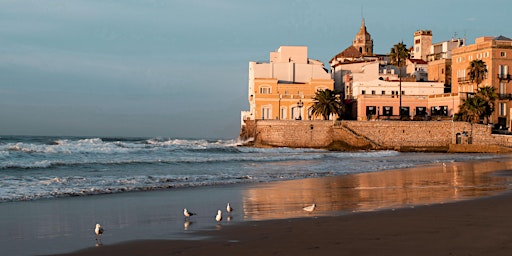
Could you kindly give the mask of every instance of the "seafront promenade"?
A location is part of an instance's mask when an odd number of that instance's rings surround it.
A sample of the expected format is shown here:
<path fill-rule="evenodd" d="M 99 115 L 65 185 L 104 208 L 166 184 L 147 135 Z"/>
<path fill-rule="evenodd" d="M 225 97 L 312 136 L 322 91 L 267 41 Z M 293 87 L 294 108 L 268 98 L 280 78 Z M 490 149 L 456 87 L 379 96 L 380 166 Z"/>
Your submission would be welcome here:
<path fill-rule="evenodd" d="M 257 120 L 246 122 L 241 131 L 241 139 L 250 141 L 252 146 L 261 147 L 323 148 L 334 150 L 348 151 L 353 150 L 386 150 L 432 152 L 442 152 L 503 153 L 512 151 L 512 136 L 492 134 L 491 126 L 464 122 L 440 121 L 337 121 Z"/>

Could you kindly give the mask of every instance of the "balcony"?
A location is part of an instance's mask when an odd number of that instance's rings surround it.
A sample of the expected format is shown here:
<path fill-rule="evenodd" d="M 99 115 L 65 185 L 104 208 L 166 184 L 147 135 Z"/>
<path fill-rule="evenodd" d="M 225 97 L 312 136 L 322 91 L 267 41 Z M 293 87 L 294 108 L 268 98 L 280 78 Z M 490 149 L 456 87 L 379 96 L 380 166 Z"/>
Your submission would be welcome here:
<path fill-rule="evenodd" d="M 499 94 L 499 100 L 512 100 L 512 94 Z"/>
<path fill-rule="evenodd" d="M 505 80 L 507 80 L 507 82 L 511 82 L 509 81 L 512 80 L 512 76 L 509 74 L 498 74 L 497 76 L 500 81 Z"/>
<path fill-rule="evenodd" d="M 470 79 L 465 77 L 460 77 L 459 76 L 458 81 L 459 84 L 472 83 Z"/>

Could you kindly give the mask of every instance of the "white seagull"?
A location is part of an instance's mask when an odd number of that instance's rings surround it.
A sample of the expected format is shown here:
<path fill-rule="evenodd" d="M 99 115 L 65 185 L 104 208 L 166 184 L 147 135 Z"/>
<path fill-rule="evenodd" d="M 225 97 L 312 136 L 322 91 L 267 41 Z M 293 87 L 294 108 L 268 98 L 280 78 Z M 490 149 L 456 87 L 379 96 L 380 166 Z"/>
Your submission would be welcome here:
<path fill-rule="evenodd" d="M 216 221 L 219 222 L 222 220 L 222 211 L 220 210 L 219 209 L 215 218 Z"/>
<path fill-rule="evenodd" d="M 196 215 L 196 213 L 190 212 L 185 208 L 184 207 L 183 213 L 186 219 L 192 217 L 190 216 Z"/>
<path fill-rule="evenodd" d="M 312 205 L 304 207 L 303 209 L 304 211 L 311 212 L 315 210 L 316 206 L 316 204 L 312 204 Z"/>
<path fill-rule="evenodd" d="M 98 240 L 98 237 L 102 235 L 104 231 L 103 226 L 102 228 L 100 224 L 96 224 L 95 231 L 96 236 L 96 240 Z"/>
<path fill-rule="evenodd" d="M 227 203 L 226 209 L 228 213 L 230 213 L 234 210 L 230 205 L 230 203 Z"/>

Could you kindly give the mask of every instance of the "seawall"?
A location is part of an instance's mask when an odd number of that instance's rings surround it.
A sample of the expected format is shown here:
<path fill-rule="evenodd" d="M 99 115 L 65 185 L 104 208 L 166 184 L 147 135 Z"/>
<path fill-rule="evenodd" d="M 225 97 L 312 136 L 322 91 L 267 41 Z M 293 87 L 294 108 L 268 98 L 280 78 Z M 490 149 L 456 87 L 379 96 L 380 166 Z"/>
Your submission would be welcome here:
<path fill-rule="evenodd" d="M 465 122 L 439 121 L 334 121 L 257 120 L 247 122 L 241 133 L 241 139 L 251 139 L 253 146 L 258 147 L 324 148 L 335 150 L 382 150 L 415 151 L 462 152 L 512 152 L 512 136 L 502 135 L 493 135 L 490 125 L 472 124 Z"/>

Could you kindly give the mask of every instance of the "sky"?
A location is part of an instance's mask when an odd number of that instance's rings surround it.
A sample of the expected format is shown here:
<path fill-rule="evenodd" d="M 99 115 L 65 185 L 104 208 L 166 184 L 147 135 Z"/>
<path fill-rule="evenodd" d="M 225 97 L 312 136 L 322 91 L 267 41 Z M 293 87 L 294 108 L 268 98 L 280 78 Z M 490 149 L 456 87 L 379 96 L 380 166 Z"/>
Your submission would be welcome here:
<path fill-rule="evenodd" d="M 270 52 L 284 45 L 307 45 L 309 57 L 321 61 L 328 67 L 328 61 L 351 44 L 359 30 L 363 17 L 374 42 L 374 53 L 385 54 L 395 44 L 402 41 L 408 46 L 412 45 L 413 33 L 419 29 L 432 30 L 434 43 L 465 36 L 468 43 L 473 45 L 475 38 L 483 36 L 512 36 L 509 16 L 512 5 L 508 0 L 490 0 L 485 3 L 475 0 L 386 1 L 374 0 L 353 1 L 339 0 L 260 0 L 256 1 L 232 0 L 0 0 L 0 135 L 98 136 L 107 137 L 150 137 L 228 139 L 237 138 L 240 130 L 240 111 L 248 110 L 248 62 L 253 61 L 268 61 Z"/>

